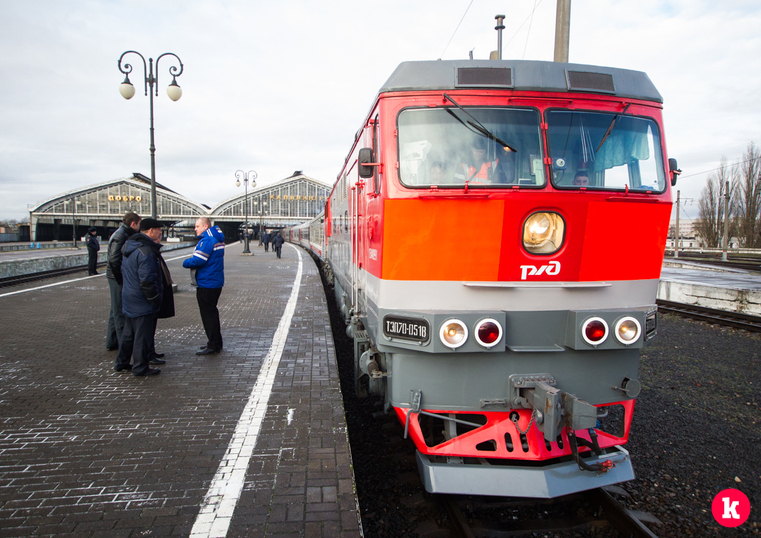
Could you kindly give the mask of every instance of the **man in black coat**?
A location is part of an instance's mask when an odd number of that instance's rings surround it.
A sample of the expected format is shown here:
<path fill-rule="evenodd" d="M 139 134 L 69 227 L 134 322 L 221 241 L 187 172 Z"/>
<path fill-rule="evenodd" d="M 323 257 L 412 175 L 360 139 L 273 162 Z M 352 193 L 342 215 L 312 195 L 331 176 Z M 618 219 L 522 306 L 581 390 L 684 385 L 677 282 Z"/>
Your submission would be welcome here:
<path fill-rule="evenodd" d="M 153 342 L 156 316 L 160 312 L 164 291 L 159 242 L 162 234 L 161 225 L 156 219 L 146 218 L 140 222 L 140 233 L 135 234 L 126 241 L 123 250 L 124 257 L 121 270 L 123 279 L 122 300 L 123 311 L 126 317 L 115 365 L 116 372 L 126 372 L 131 370 L 134 376 L 142 376 L 159 374 L 161 370 L 149 368 L 149 363 L 153 349 Z M 129 366 L 131 356 L 134 364 Z"/>
<path fill-rule="evenodd" d="M 139 215 L 130 211 L 125 214 L 122 224 L 112 235 L 108 243 L 107 269 L 106 274 L 110 293 L 111 305 L 106 338 L 106 349 L 111 350 L 117 350 L 125 321 L 125 317 L 122 311 L 122 274 L 121 269 L 123 256 L 122 251 L 125 242 L 134 234 L 138 232 L 141 219 Z"/>
<path fill-rule="evenodd" d="M 282 235 L 278 232 L 274 237 L 272 241 L 273 248 L 277 254 L 277 258 L 281 258 L 281 252 L 282 246 L 285 241 Z"/>
<path fill-rule="evenodd" d="M 86 244 L 88 251 L 88 271 L 90 276 L 99 274 L 96 269 L 97 263 L 98 252 L 100 249 L 99 241 L 97 237 L 97 229 L 91 226 L 86 237 Z"/>
<path fill-rule="evenodd" d="M 152 365 L 159 365 L 167 362 L 163 359 L 165 353 L 157 353 L 155 349 L 155 335 L 158 319 L 169 318 L 175 316 L 175 308 L 173 296 L 173 282 L 167 265 L 160 251 L 156 253 L 161 271 L 163 290 L 162 300 L 159 311 L 155 316 L 153 328 L 153 332 L 154 336 L 153 341 L 154 345 L 151 352 L 149 362 Z M 159 235 L 155 241 L 161 249 L 161 236 Z"/>

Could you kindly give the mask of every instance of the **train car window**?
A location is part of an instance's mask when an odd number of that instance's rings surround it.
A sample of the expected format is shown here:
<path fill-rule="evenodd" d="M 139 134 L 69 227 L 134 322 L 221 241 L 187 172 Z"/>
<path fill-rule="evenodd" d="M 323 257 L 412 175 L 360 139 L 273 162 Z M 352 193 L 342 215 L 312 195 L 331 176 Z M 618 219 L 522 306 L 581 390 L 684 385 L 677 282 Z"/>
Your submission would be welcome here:
<path fill-rule="evenodd" d="M 398 118 L 400 179 L 405 186 L 428 188 L 432 185 L 447 187 L 497 188 L 518 186 L 539 187 L 546 185 L 543 161 L 539 113 L 534 109 L 504 108 L 481 108 L 465 107 L 466 113 L 454 106 L 450 107 L 402 110 Z"/>
<path fill-rule="evenodd" d="M 557 110 L 547 112 L 549 150 L 552 164 L 552 183 L 559 188 L 579 188 L 641 191 L 646 192 L 664 192 L 666 185 L 659 130 L 656 122 L 650 119 L 611 113 Z"/>

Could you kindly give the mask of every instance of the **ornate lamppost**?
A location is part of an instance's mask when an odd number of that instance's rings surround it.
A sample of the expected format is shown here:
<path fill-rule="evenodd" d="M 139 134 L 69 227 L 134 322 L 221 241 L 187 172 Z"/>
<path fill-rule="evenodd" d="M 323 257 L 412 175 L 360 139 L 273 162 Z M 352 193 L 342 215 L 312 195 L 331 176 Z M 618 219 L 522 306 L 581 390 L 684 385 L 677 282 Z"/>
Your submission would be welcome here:
<path fill-rule="evenodd" d="M 155 156 L 153 98 L 155 85 L 155 95 L 158 96 L 158 63 L 163 56 L 173 56 L 179 64 L 179 68 L 173 64 L 168 70 L 173 79 L 167 90 L 168 97 L 174 101 L 179 100 L 183 93 L 176 81 L 176 77 L 181 75 L 183 71 L 183 65 L 179 57 L 173 53 L 163 53 L 156 60 L 156 72 L 154 76 L 153 59 L 149 58 L 147 65 L 145 59 L 141 54 L 135 51 L 125 51 L 119 59 L 118 64 L 120 72 L 125 73 L 125 79 L 119 88 L 120 93 L 127 101 L 135 95 L 135 89 L 129 80 L 129 76 L 133 68 L 129 63 L 123 63 L 124 57 L 129 54 L 136 54 L 142 59 L 144 66 L 144 76 L 145 94 L 150 96 L 150 144 L 151 166 L 151 217 L 155 219 L 157 215 L 157 208 L 155 178 Z"/>
<path fill-rule="evenodd" d="M 246 173 L 241 170 L 235 172 L 236 179 L 236 186 L 240 187 L 242 178 L 245 186 L 245 196 L 244 201 L 245 213 L 244 236 L 244 249 L 242 254 L 251 254 L 249 248 L 248 221 L 248 195 L 247 191 L 250 178 L 252 190 L 256 185 L 255 179 L 257 178 L 257 173 L 252 170 Z"/>

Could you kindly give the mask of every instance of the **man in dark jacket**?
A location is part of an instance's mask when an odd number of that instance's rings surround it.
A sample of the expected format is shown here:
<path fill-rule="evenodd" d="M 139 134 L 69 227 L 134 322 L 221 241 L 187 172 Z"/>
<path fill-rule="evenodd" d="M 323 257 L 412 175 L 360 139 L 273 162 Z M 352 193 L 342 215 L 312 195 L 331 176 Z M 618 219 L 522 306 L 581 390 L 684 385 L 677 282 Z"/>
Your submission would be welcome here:
<path fill-rule="evenodd" d="M 126 317 L 115 366 L 117 373 L 131 370 L 134 376 L 156 375 L 160 373 L 161 369 L 152 369 L 148 366 L 152 351 L 156 316 L 159 313 L 163 298 L 163 281 L 161 265 L 159 261 L 160 251 L 161 225 L 156 219 L 146 218 L 140 222 L 140 233 L 135 234 L 126 241 L 122 251 L 124 256 L 121 269 L 123 278 L 122 301 L 123 311 Z M 133 360 L 133 366 L 129 367 L 130 355 Z"/>
<path fill-rule="evenodd" d="M 281 258 L 281 251 L 283 243 L 285 242 L 283 236 L 278 232 L 272 241 L 273 248 L 276 252 L 277 258 Z"/>
<path fill-rule="evenodd" d="M 155 345 L 155 335 L 158 319 L 169 318 L 175 316 L 175 309 L 173 295 L 173 282 L 167 265 L 160 251 L 157 254 L 162 277 L 163 291 L 162 300 L 159 311 L 155 317 L 153 327 L 153 333 L 154 335 L 153 342 Z M 165 353 L 157 353 L 154 345 L 151 351 L 149 362 L 152 365 L 164 364 L 166 361 L 162 359 Z M 159 245 L 159 250 L 161 247 L 161 235 L 154 241 Z"/>
<path fill-rule="evenodd" d="M 269 233 L 265 230 L 262 235 L 262 243 L 264 244 L 265 252 L 268 252 L 269 248 L 270 237 Z"/>
<path fill-rule="evenodd" d="M 98 252 L 100 249 L 99 241 L 97 237 L 97 229 L 93 227 L 90 227 L 86 239 L 86 244 L 88 251 L 88 269 L 89 275 L 97 275 L 98 273 L 96 269 L 97 263 Z"/>
<path fill-rule="evenodd" d="M 123 256 L 122 249 L 125 243 L 134 233 L 138 232 L 141 218 L 135 213 L 130 211 L 125 214 L 122 224 L 112 235 L 108 243 L 107 269 L 106 274 L 109 287 L 111 302 L 111 309 L 108 324 L 106 340 L 106 349 L 111 350 L 117 350 L 125 321 L 125 317 L 122 311 L 122 274 L 121 269 Z"/>
<path fill-rule="evenodd" d="M 195 227 L 196 235 L 200 240 L 196 247 L 193 256 L 183 261 L 183 267 L 196 270 L 197 298 L 202 321 L 207 337 L 207 344 L 195 354 L 200 355 L 218 354 L 222 349 L 223 345 L 220 320 L 217 306 L 224 282 L 224 234 L 218 226 L 211 227 L 210 219 L 201 216 L 196 222 Z"/>

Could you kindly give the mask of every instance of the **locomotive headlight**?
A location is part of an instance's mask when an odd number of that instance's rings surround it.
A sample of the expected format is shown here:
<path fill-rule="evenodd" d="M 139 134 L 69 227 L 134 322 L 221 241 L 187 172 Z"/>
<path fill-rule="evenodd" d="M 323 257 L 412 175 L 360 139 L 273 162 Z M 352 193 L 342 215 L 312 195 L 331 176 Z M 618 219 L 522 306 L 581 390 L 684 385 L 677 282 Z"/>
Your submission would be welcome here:
<path fill-rule="evenodd" d="M 559 250 L 563 243 L 564 237 L 564 222 L 562 218 L 559 214 L 552 212 L 537 212 L 529 216 L 524 223 L 523 232 L 523 243 L 524 247 L 529 253 L 536 254 L 550 254 Z"/>
<path fill-rule="evenodd" d="M 625 345 L 630 345 L 637 341 L 641 333 L 641 326 L 638 320 L 632 317 L 625 317 L 616 322 L 615 335 L 619 342 Z"/>
<path fill-rule="evenodd" d="M 456 349 L 464 344 L 468 335 L 468 330 L 465 324 L 461 321 L 457 319 L 450 319 L 443 323 L 440 330 L 440 339 L 444 345 L 452 349 Z"/>
<path fill-rule="evenodd" d="M 483 347 L 490 348 L 496 345 L 501 340 L 502 334 L 502 326 L 495 320 L 490 318 L 482 320 L 476 325 L 475 334 L 476 341 Z"/>
<path fill-rule="evenodd" d="M 583 339 L 589 344 L 593 346 L 596 346 L 602 343 L 606 340 L 609 331 L 607 323 L 601 318 L 597 317 L 593 317 L 588 319 L 583 323 L 581 333 Z"/>

